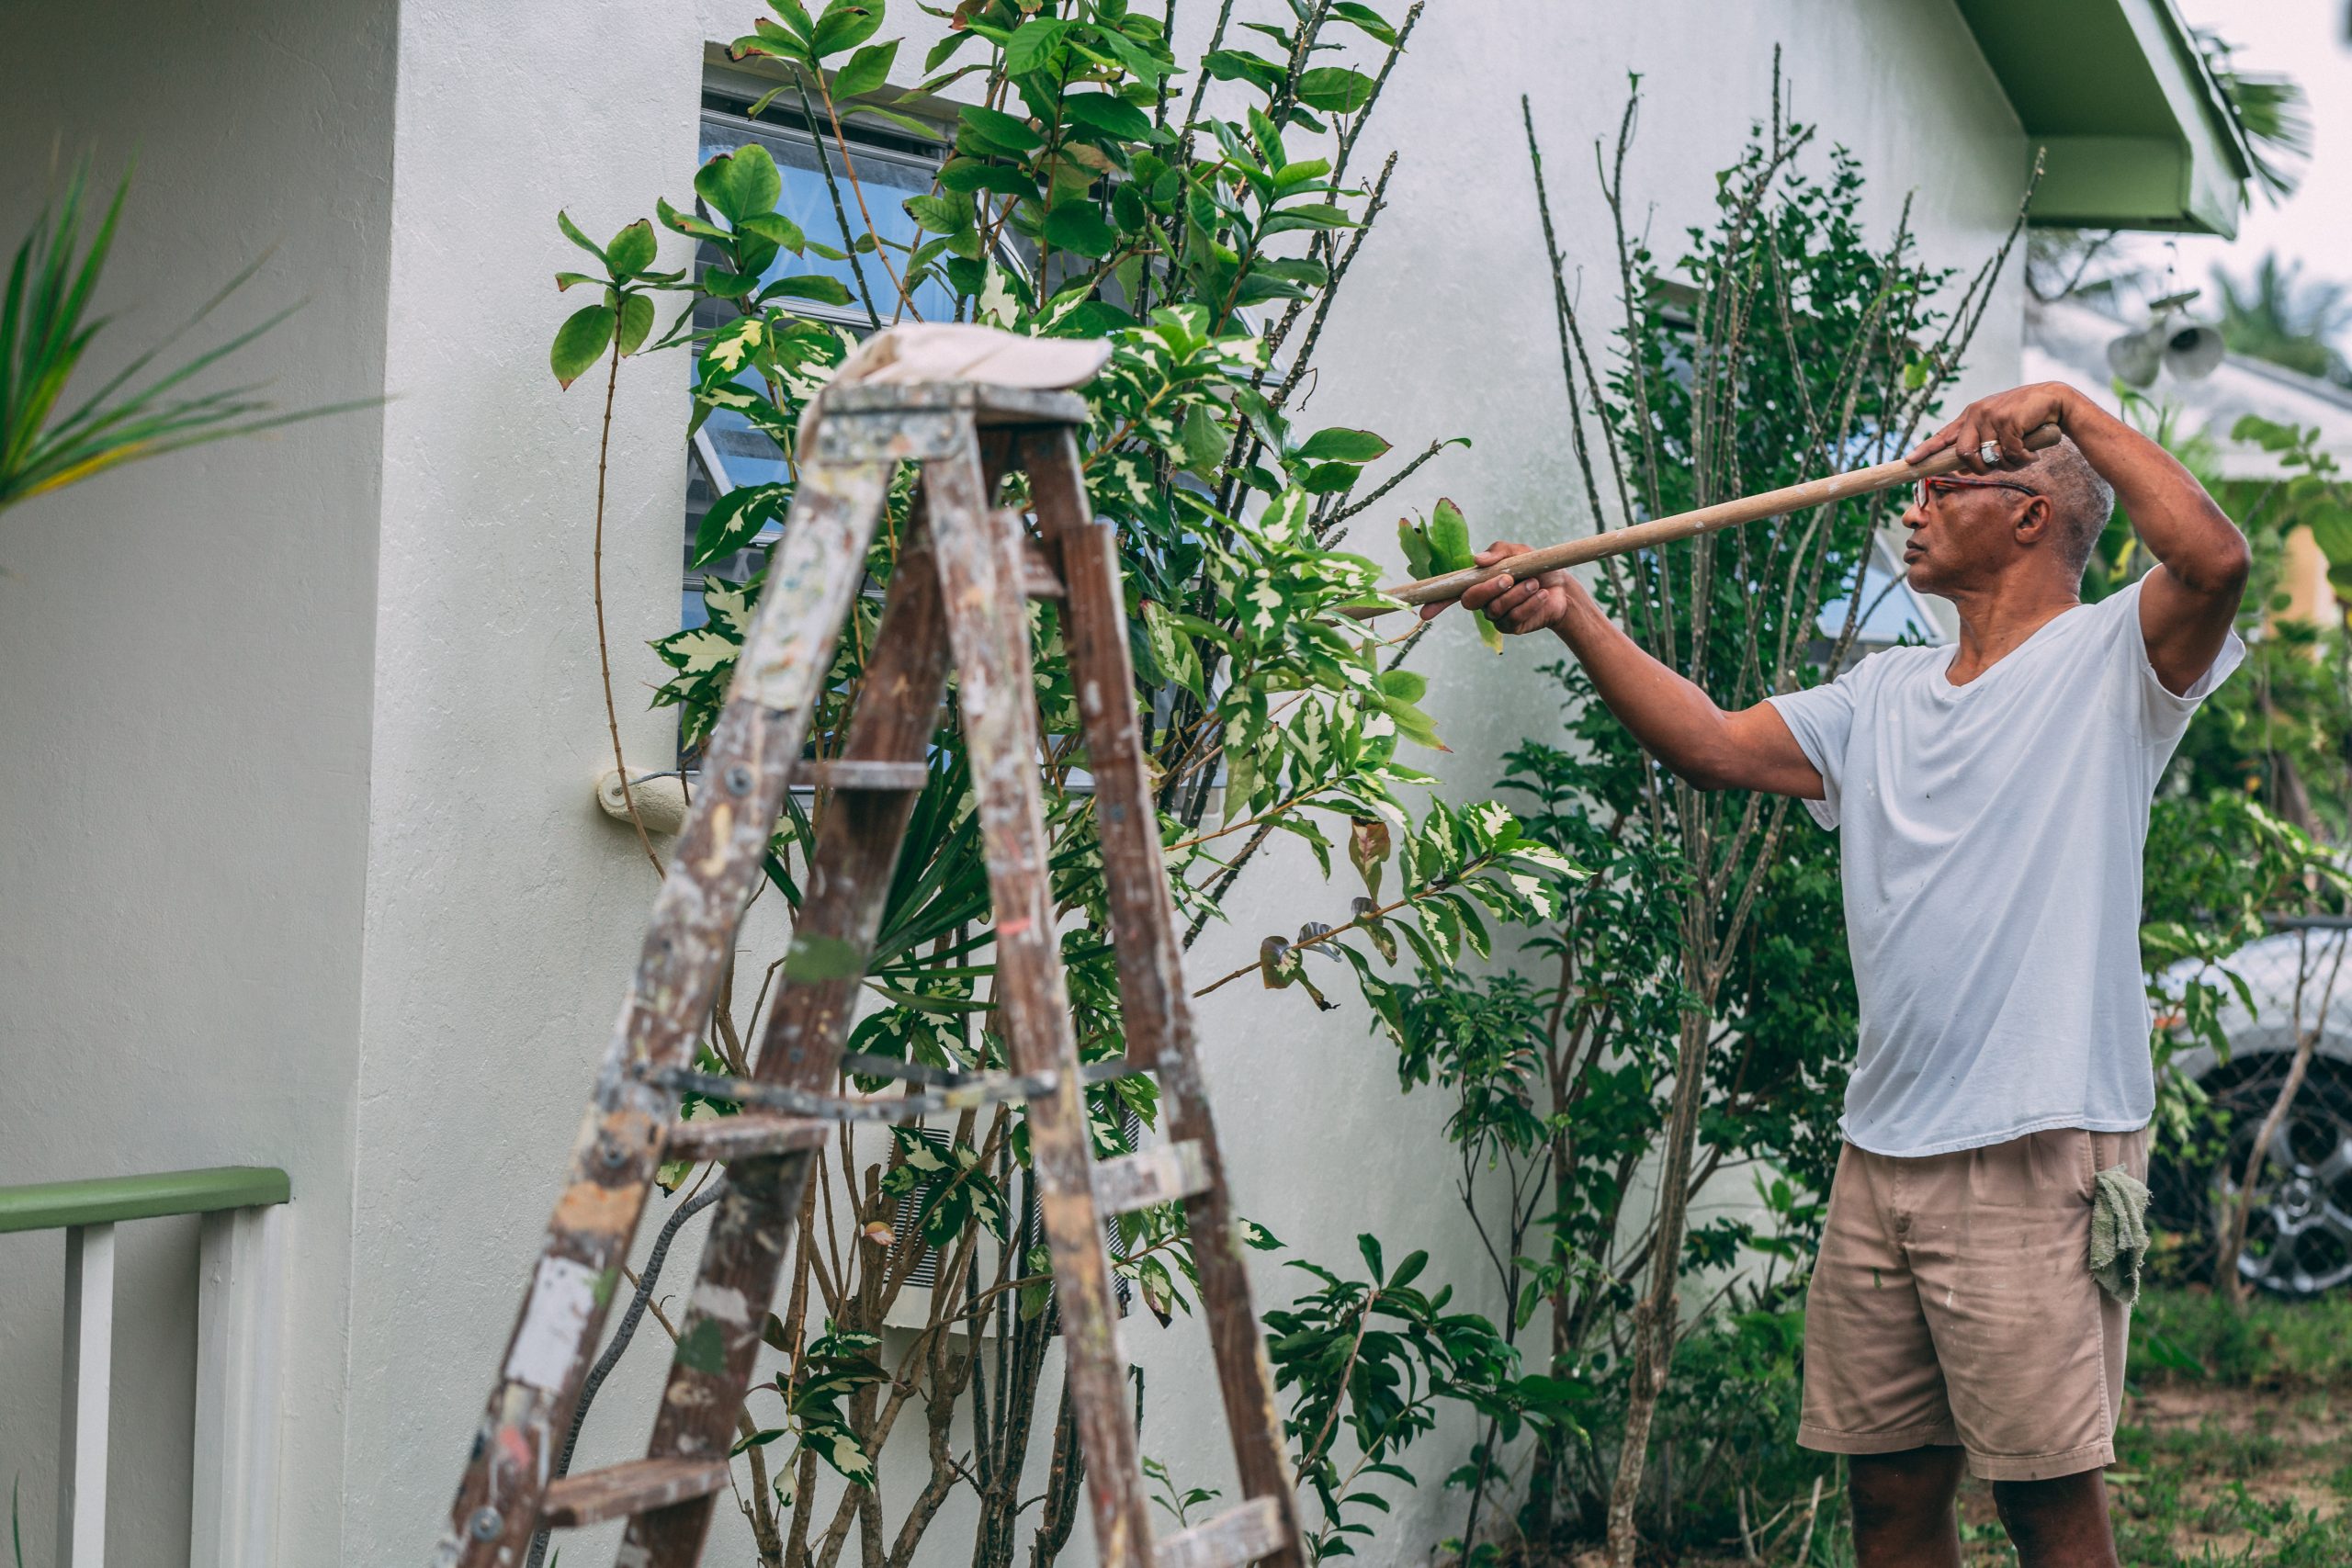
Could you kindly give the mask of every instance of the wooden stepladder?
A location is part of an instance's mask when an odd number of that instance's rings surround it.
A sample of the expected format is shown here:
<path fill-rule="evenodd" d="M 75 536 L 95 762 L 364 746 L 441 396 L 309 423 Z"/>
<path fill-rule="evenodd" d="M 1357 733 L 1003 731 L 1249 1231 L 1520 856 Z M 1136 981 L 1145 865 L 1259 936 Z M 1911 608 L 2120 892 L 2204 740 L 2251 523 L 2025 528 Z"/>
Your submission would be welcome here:
<path fill-rule="evenodd" d="M 1073 432 L 1087 412 L 1075 395 L 952 382 L 835 386 L 802 441 L 800 482 L 609 1048 L 439 1551 L 435 1568 L 520 1568 L 534 1532 L 628 1517 L 621 1568 L 688 1568 L 697 1561 L 813 1161 L 842 1117 L 889 1121 L 971 1098 L 1024 1099 L 1100 1560 L 1105 1568 L 1298 1568 L 1301 1533 L 1278 1413 L 1198 1064 L 1136 710 L 1114 536 L 1091 517 Z M 790 784 L 830 788 L 794 940 L 870 954 L 953 665 L 995 909 L 997 1018 L 1013 1072 L 877 1102 L 832 1097 L 861 975 L 789 981 L 763 1024 L 751 1080 L 703 1078 L 691 1056 Z M 1094 784 L 1130 1069 L 1159 1075 L 1167 1143 L 1100 1165 L 1091 1158 L 1080 1068 L 1049 897 L 1026 597 L 1058 597 Z M 1184 1204 L 1244 1501 L 1205 1525 L 1153 1540 L 1104 1244 L 1103 1216 L 1179 1198 Z M 683 1158 L 727 1161 L 727 1188 L 710 1229 L 646 1459 L 548 1481 L 658 1167 Z M 897 463 L 921 464 L 922 482 L 842 757 L 818 764 L 801 752 Z M 992 504 L 1000 479 L 1025 470 L 1039 529 Z M 684 1122 L 676 1114 L 686 1088 L 739 1101 L 739 1115 Z"/>

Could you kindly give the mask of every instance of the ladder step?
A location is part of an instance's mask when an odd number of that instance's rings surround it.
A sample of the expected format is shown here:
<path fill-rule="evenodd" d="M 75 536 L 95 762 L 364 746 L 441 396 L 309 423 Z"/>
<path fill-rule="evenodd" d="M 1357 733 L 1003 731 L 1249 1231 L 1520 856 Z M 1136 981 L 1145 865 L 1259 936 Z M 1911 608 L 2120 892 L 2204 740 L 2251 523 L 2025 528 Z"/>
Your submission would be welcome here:
<path fill-rule="evenodd" d="M 1175 1201 L 1207 1190 L 1210 1184 L 1206 1163 L 1198 1142 L 1185 1139 L 1096 1163 L 1092 1179 L 1097 1207 L 1106 1214 L 1123 1213 Z"/>
<path fill-rule="evenodd" d="M 794 771 L 794 783 L 807 786 L 835 789 L 886 791 L 922 791 L 930 778 L 929 765 L 922 761 L 841 759 L 804 760 Z"/>
<path fill-rule="evenodd" d="M 1279 1506 L 1272 1498 L 1255 1498 L 1201 1525 L 1154 1542 L 1151 1560 L 1156 1568 L 1238 1568 L 1290 1546 L 1283 1531 Z"/>
<path fill-rule="evenodd" d="M 663 1133 L 664 1159 L 719 1160 L 771 1155 L 821 1146 L 832 1134 L 835 1125 L 830 1121 L 756 1111 L 672 1122 Z"/>
<path fill-rule="evenodd" d="M 550 1483 L 543 1495 L 539 1522 L 548 1528 L 578 1528 L 640 1513 L 717 1493 L 728 1485 L 729 1465 L 724 1456 L 646 1458 L 560 1479 Z"/>

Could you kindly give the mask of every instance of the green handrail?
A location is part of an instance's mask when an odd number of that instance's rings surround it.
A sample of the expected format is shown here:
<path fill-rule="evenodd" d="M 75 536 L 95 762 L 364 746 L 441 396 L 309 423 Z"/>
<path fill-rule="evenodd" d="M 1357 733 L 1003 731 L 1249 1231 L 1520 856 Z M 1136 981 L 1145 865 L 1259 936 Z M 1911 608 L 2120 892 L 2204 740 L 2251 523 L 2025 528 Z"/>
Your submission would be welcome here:
<path fill-rule="evenodd" d="M 290 1201 L 290 1179 L 285 1171 L 274 1168 L 228 1167 L 148 1175 L 0 1187 L 0 1233 L 74 1227 L 131 1220 L 279 1204 Z"/>

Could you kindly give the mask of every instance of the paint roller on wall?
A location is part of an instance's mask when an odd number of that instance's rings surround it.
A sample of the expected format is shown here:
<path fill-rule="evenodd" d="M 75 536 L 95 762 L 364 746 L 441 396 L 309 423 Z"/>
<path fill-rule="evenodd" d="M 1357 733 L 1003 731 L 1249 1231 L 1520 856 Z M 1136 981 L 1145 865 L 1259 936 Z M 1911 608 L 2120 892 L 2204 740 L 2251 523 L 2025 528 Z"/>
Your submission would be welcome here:
<path fill-rule="evenodd" d="M 625 824 L 631 820 L 630 803 L 634 801 L 637 816 L 650 836 L 673 836 L 681 830 L 689 807 L 684 783 L 676 772 L 631 775 L 625 793 L 619 769 L 607 769 L 595 780 L 596 801 L 605 813 Z"/>

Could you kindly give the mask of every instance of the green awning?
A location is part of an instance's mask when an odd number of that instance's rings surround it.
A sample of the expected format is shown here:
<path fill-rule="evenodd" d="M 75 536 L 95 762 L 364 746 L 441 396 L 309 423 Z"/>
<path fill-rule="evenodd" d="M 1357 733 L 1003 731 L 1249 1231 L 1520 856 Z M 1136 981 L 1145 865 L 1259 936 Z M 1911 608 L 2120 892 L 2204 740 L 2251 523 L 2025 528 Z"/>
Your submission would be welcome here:
<path fill-rule="evenodd" d="M 2030 144 L 2045 149 L 2045 171 L 2030 210 L 2030 221 L 2046 226 L 2183 231 L 2233 236 L 2242 209 L 2248 161 L 2234 118 L 2171 0 L 1957 0 L 1958 6 L 2025 130 Z"/>

